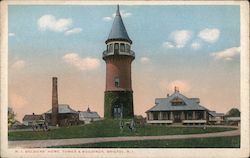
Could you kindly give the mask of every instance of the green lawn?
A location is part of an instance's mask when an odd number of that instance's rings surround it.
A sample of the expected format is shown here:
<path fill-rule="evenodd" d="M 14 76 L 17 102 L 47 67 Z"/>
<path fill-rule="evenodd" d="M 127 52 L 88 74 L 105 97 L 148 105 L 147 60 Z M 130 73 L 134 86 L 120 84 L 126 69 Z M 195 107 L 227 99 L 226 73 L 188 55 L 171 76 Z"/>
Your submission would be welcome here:
<path fill-rule="evenodd" d="M 228 137 L 208 138 L 200 138 L 192 139 L 172 140 L 152 140 L 136 141 L 116 142 L 95 143 L 93 144 L 71 145 L 73 146 L 58 146 L 54 148 L 239 148 L 240 146 L 240 136 L 234 136 L 232 137 Z"/>
<path fill-rule="evenodd" d="M 212 127 L 204 129 L 201 127 L 171 127 L 164 125 L 154 125 L 136 126 L 136 132 L 132 132 L 126 127 L 123 132 L 120 132 L 119 124 L 119 120 L 102 120 L 93 123 L 81 126 L 76 126 L 64 127 L 45 132 L 43 131 L 20 131 L 8 132 L 9 140 L 33 140 L 52 139 L 56 139 L 77 138 L 81 138 L 104 137 L 127 136 L 149 136 L 166 135 L 189 134 L 204 133 L 219 132 L 231 130 L 235 130 L 234 128 L 230 128 Z"/>

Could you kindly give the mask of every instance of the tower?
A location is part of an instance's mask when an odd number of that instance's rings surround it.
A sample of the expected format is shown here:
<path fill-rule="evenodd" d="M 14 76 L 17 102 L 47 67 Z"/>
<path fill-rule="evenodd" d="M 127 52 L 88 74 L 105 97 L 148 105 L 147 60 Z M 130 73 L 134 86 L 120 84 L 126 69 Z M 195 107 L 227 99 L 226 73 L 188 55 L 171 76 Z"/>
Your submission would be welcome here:
<path fill-rule="evenodd" d="M 110 33 L 106 41 L 107 49 L 103 53 L 103 59 L 106 63 L 106 86 L 104 98 L 104 118 L 119 118 L 121 117 L 126 118 L 130 118 L 134 116 L 133 105 L 133 94 L 131 76 L 131 66 L 132 62 L 135 58 L 135 53 L 131 49 L 132 41 L 128 35 L 121 16 L 119 9 L 119 5 L 118 4 L 116 13 Z"/>
<path fill-rule="evenodd" d="M 58 123 L 58 96 L 57 81 L 57 77 L 53 77 L 52 80 L 52 113 L 51 124 L 52 126 L 56 126 Z"/>

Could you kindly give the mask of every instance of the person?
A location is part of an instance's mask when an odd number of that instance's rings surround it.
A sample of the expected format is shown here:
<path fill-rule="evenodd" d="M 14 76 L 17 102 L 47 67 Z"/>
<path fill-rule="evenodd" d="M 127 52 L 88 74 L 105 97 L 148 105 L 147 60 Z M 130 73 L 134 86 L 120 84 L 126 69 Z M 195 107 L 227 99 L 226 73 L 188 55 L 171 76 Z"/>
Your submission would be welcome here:
<path fill-rule="evenodd" d="M 120 120 L 120 125 L 119 123 L 120 127 L 120 132 L 123 132 L 124 123 L 123 120 Z"/>
<path fill-rule="evenodd" d="M 135 123 L 133 118 L 132 120 L 129 127 L 131 131 L 135 131 Z"/>

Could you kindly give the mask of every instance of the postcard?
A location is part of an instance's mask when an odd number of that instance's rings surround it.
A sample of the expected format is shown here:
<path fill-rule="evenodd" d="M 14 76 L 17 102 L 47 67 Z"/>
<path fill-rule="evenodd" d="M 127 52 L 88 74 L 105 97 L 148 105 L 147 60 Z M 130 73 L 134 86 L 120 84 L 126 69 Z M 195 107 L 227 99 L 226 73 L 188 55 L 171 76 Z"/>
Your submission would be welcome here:
<path fill-rule="evenodd" d="M 249 152 L 249 4 L 245 1 L 92 1 L 1 1 L 1 157 L 139 157 L 249 157 Z"/>

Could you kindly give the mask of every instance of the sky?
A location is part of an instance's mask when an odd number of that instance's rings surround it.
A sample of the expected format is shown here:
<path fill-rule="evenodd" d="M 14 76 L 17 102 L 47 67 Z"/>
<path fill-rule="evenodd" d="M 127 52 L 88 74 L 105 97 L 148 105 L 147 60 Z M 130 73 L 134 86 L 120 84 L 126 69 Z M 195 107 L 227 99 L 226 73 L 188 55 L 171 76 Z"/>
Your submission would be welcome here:
<path fill-rule="evenodd" d="M 174 86 L 179 87 L 180 92 L 188 97 L 198 97 L 201 101 L 201 105 L 211 110 L 224 113 L 234 107 L 240 108 L 240 6 L 226 5 L 194 5 L 120 5 L 122 18 L 130 38 L 133 42 L 132 49 L 135 53 L 136 57 L 132 64 L 132 86 L 134 93 L 134 110 L 136 115 L 145 115 L 145 111 L 154 106 L 155 98 L 163 98 L 174 92 Z M 91 110 L 96 111 L 103 117 L 104 105 L 105 77 L 105 63 L 102 59 L 102 53 L 106 48 L 105 42 L 112 26 L 116 5 L 71 5 L 66 6 L 54 5 L 47 6 L 37 5 L 9 5 L 8 12 L 9 45 L 8 49 L 9 63 L 9 104 L 17 115 L 17 119 L 21 121 L 25 114 L 41 114 L 51 109 L 52 85 L 52 77 L 58 76 L 59 103 L 69 104 L 75 110 L 85 111 L 89 106 Z"/>

